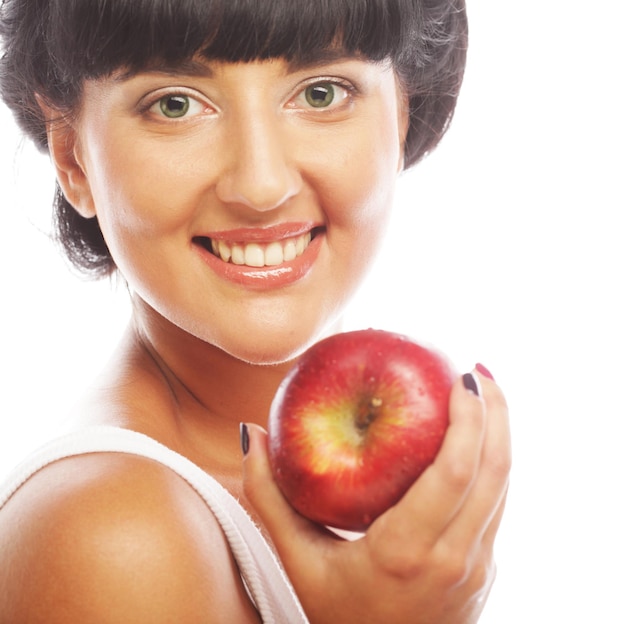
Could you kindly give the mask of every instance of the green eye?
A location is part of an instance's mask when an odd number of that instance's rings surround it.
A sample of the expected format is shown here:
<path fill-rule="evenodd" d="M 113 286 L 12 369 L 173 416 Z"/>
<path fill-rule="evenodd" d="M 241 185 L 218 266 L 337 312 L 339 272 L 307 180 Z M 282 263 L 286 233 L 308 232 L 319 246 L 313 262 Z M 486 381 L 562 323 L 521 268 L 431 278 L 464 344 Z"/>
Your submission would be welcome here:
<path fill-rule="evenodd" d="M 190 106 L 190 101 L 189 97 L 182 95 L 168 95 L 159 100 L 160 111 L 168 118 L 179 118 L 184 116 L 188 113 Z"/>
<path fill-rule="evenodd" d="M 305 98 L 308 104 L 315 108 L 322 108 L 330 106 L 333 102 L 335 98 L 335 86 L 331 83 L 318 83 L 308 86 L 305 90 Z"/>

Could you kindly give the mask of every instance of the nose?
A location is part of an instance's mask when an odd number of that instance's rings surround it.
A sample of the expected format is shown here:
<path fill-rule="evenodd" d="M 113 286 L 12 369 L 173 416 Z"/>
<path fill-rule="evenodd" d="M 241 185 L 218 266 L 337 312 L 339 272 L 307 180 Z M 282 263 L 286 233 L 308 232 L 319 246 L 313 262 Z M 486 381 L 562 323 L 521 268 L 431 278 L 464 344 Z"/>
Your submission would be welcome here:
<path fill-rule="evenodd" d="M 299 192 L 302 185 L 302 178 L 297 167 L 290 157 L 290 143 L 288 129 L 281 125 L 280 120 L 272 118 L 271 114 L 259 114 L 247 122 L 239 120 L 236 127 L 229 128 L 228 137 L 225 141 L 225 152 L 217 157 L 223 159 L 224 166 L 216 187 L 216 192 L 220 200 L 226 203 L 242 205 L 260 212 L 270 211 L 282 205 Z"/>

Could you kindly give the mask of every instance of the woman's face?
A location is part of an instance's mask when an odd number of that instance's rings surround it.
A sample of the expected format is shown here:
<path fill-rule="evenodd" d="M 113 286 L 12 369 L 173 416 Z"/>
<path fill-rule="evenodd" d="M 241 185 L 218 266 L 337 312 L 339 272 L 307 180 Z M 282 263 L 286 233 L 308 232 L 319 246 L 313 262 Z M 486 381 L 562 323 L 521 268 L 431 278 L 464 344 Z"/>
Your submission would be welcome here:
<path fill-rule="evenodd" d="M 245 360 L 260 363 L 281 362 L 296 356 L 335 321 L 367 271 L 384 233 L 402 155 L 407 115 L 395 75 L 388 65 L 347 58 L 299 68 L 281 60 L 244 63 L 196 62 L 167 71 L 152 71 L 130 76 L 119 74 L 86 84 L 73 146 L 76 168 L 66 193 L 84 216 L 96 214 L 113 258 L 140 302 L 191 334 Z"/>

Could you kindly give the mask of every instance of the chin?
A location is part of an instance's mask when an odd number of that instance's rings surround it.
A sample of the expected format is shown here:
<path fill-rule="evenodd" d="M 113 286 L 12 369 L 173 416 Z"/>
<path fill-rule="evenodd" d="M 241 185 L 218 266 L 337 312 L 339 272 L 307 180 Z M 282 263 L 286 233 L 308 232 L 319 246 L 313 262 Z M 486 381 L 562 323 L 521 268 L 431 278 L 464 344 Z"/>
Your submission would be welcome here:
<path fill-rule="evenodd" d="M 272 366 L 284 364 L 292 361 L 301 355 L 317 339 L 313 339 L 307 343 L 298 342 L 296 345 L 282 344 L 265 345 L 259 344 L 253 346 L 247 345 L 242 345 L 239 349 L 235 346 L 228 348 L 220 347 L 232 357 L 249 364 L 259 366 Z"/>
<path fill-rule="evenodd" d="M 247 342 L 227 348 L 226 345 L 220 345 L 221 348 L 235 358 L 250 364 L 260 366 L 271 366 L 284 364 L 293 361 L 305 352 L 312 345 L 323 338 L 341 331 L 342 325 L 340 320 L 335 320 L 317 331 L 311 332 L 307 337 L 292 332 L 287 335 L 282 332 L 271 339 L 269 333 L 265 333 L 263 339 L 257 341 L 252 346 Z"/>

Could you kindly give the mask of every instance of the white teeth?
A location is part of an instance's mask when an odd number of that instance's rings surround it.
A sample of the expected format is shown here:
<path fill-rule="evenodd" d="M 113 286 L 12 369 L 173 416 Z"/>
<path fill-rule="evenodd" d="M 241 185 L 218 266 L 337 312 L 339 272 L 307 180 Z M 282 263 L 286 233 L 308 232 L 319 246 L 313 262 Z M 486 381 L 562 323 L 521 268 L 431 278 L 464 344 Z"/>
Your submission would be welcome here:
<path fill-rule="evenodd" d="M 297 257 L 296 246 L 295 242 L 292 239 L 285 244 L 283 252 L 283 260 L 286 262 L 293 260 Z"/>
<path fill-rule="evenodd" d="M 263 249 L 257 244 L 249 244 L 245 246 L 244 252 L 245 264 L 252 267 L 263 267 L 265 264 L 265 257 Z"/>
<path fill-rule="evenodd" d="M 310 242 L 311 240 L 311 236 L 309 232 L 306 236 L 300 237 L 296 240 L 296 254 L 297 256 L 301 255 Z"/>
<path fill-rule="evenodd" d="M 231 255 L 231 250 L 223 241 L 219 241 L 219 254 L 222 260 L 226 262 L 230 260 L 232 253 Z"/>
<path fill-rule="evenodd" d="M 277 266 L 285 262 L 289 262 L 302 254 L 312 240 L 311 232 L 299 236 L 281 241 L 275 241 L 268 244 L 251 243 L 245 244 L 232 244 L 222 240 L 211 240 L 212 252 L 226 262 L 230 262 L 237 265 L 244 265 L 257 268 L 265 266 Z"/>
<path fill-rule="evenodd" d="M 243 247 L 237 245 L 233 245 L 231 252 L 231 262 L 237 265 L 241 265 L 245 264 L 245 255 Z"/>
<path fill-rule="evenodd" d="M 266 247 L 264 257 L 264 264 L 271 266 L 275 266 L 281 264 L 285 260 L 285 256 L 283 248 L 279 242 L 274 242 Z"/>

